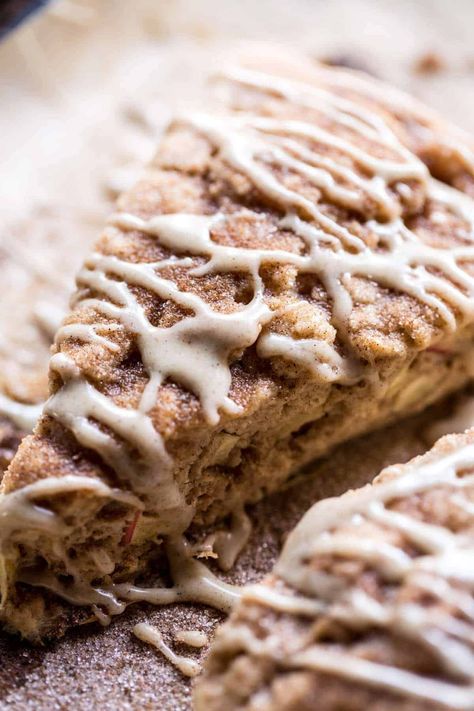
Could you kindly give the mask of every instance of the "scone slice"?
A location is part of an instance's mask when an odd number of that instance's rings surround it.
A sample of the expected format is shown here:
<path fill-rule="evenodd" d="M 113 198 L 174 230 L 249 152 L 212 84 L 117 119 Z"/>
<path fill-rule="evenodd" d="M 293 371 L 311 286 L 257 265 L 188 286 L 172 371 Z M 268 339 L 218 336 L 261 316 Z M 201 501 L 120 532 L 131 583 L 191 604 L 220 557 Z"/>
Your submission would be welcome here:
<path fill-rule="evenodd" d="M 124 609 L 112 586 L 134 578 L 155 557 L 163 541 L 175 546 L 189 526 L 212 523 L 281 486 L 304 463 L 328 453 L 338 442 L 419 410 L 464 384 L 472 372 L 474 292 L 473 202 L 457 190 L 434 181 L 412 145 L 398 135 L 399 115 L 387 121 L 384 88 L 374 84 L 382 108 L 357 94 L 343 95 L 329 83 L 302 92 L 295 66 L 277 70 L 288 88 L 280 92 L 274 87 L 277 69 L 264 66 L 257 82 L 228 74 L 228 106 L 209 113 L 183 116 L 171 126 L 143 180 L 119 201 L 117 209 L 79 274 L 71 313 L 56 336 L 56 351 L 51 360 L 51 395 L 34 435 L 24 440 L 5 478 L 2 491 L 2 617 L 8 627 L 36 640 L 53 632 L 58 623 L 57 596 L 79 605 L 93 605 L 97 615 Z M 312 82 L 320 85 L 320 69 L 314 68 Z"/>
<path fill-rule="evenodd" d="M 474 702 L 474 601 L 473 590 L 474 528 L 474 429 L 464 435 L 443 437 L 430 452 L 403 466 L 393 466 L 383 471 L 372 485 L 314 504 L 290 535 L 273 573 L 262 584 L 244 590 L 242 601 L 217 634 L 195 693 L 196 711 L 259 709 L 263 711 L 361 709 L 472 709 Z"/>

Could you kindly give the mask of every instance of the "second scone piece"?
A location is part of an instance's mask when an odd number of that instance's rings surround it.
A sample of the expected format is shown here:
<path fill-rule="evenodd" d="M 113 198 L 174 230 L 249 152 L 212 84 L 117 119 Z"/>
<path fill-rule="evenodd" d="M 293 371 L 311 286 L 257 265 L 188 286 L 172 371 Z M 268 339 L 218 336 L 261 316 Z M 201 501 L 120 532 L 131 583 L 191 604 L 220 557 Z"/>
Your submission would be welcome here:
<path fill-rule="evenodd" d="M 372 485 L 314 504 L 289 537 L 273 573 L 262 584 L 244 589 L 243 598 L 227 623 L 218 632 L 195 694 L 195 711 L 399 711 L 471 710 L 474 706 L 474 607 L 473 584 L 474 539 L 474 429 L 464 435 L 443 437 L 431 451 L 403 466 L 393 466 L 383 471 Z"/>

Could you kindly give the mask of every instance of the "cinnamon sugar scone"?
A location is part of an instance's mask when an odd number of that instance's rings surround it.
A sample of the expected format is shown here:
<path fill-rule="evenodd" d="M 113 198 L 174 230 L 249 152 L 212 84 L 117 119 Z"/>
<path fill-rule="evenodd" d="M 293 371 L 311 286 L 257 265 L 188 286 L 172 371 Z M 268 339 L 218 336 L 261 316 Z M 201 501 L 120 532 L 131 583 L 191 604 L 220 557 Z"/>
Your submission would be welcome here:
<path fill-rule="evenodd" d="M 78 276 L 78 288 L 71 313 L 57 335 L 51 366 L 51 396 L 33 436 L 26 438 L 5 477 L 2 490 L 2 618 L 7 627 L 35 640 L 53 633 L 59 622 L 58 596 L 93 608 L 98 616 L 122 610 L 125 588 L 116 584 L 134 577 L 166 539 L 168 549 L 184 548 L 178 537 L 193 524 L 207 524 L 282 486 L 298 468 L 348 438 L 421 409 L 464 384 L 472 371 L 474 296 L 473 201 L 458 190 L 435 181 L 417 153 L 442 177 L 469 191 L 474 174 L 467 143 L 441 121 L 385 87 L 354 75 L 301 60 L 260 59 L 254 67 L 250 61 L 223 76 L 226 104 L 210 114 L 185 115 L 173 123 L 143 181 L 119 200 L 117 209 Z M 429 155 L 443 155 L 451 168 L 448 176 Z"/>
<path fill-rule="evenodd" d="M 473 593 L 474 529 L 474 429 L 465 434 L 442 438 L 431 451 L 403 466 L 392 466 L 383 471 L 373 484 L 315 504 L 290 535 L 273 573 L 261 584 L 247 588 L 231 619 L 220 628 L 195 691 L 195 711 L 304 711 L 317 708 L 322 711 L 465 709 L 474 709 L 474 600 Z"/>

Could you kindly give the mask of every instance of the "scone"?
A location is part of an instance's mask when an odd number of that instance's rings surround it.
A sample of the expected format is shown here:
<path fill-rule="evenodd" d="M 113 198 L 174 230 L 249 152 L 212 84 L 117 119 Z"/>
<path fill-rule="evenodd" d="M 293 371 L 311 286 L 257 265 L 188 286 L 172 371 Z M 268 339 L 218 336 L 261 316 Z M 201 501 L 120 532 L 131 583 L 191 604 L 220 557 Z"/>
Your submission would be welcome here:
<path fill-rule="evenodd" d="M 442 438 L 431 451 L 403 466 L 387 467 L 371 485 L 313 505 L 290 535 L 274 571 L 263 583 L 245 590 L 240 604 L 218 632 L 195 692 L 195 711 L 334 711 L 474 709 L 474 429 L 465 434 Z"/>
<path fill-rule="evenodd" d="M 440 120 L 389 89 L 354 75 L 278 55 L 247 60 L 221 78 L 225 103 L 204 114 L 184 115 L 172 124 L 143 180 L 119 200 L 117 209 L 79 274 L 71 313 L 57 335 L 51 366 L 51 396 L 33 436 L 25 439 L 4 479 L 0 504 L 2 620 L 8 628 L 34 640 L 53 634 L 60 623 L 59 596 L 79 605 L 91 605 L 98 616 L 123 610 L 115 584 L 134 578 L 164 542 L 175 547 L 189 526 L 208 524 L 281 487 L 304 463 L 327 454 L 337 443 L 421 409 L 464 384 L 472 373 L 474 296 L 473 202 L 465 193 L 434 180 L 421 157 L 438 176 L 469 192 L 474 180 L 467 141 Z"/>

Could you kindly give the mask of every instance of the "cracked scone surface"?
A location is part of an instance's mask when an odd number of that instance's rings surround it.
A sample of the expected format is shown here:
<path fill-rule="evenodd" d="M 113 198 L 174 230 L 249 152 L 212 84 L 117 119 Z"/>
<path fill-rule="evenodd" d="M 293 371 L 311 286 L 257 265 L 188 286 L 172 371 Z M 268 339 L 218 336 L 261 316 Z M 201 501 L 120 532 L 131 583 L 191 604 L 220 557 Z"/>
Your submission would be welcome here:
<path fill-rule="evenodd" d="M 118 201 L 117 210 L 79 274 L 74 308 L 57 335 L 51 366 L 51 398 L 34 435 L 25 439 L 4 479 L 2 505 L 10 521 L 3 536 L 3 620 L 33 639 L 49 634 L 57 623 L 55 604 L 38 591 L 58 576 L 87 584 L 107 578 L 126 579 L 137 573 L 156 549 L 157 539 L 179 535 L 192 524 L 209 523 L 279 487 L 303 464 L 327 453 L 339 442 L 420 409 L 460 386 L 469 378 L 473 343 L 473 205 L 470 198 L 474 176 L 469 139 L 406 97 L 357 74 L 321 67 L 301 59 L 259 57 L 244 61 L 222 79 L 227 108 L 181 118 L 172 125 L 144 179 Z M 38 500 L 55 525 L 36 522 L 30 511 Z M 36 599 L 28 614 L 21 603 L 24 596 Z M 20 499 L 24 516 L 16 524 L 14 513 Z"/>
<path fill-rule="evenodd" d="M 471 709 L 474 702 L 472 588 L 471 574 L 474 545 L 474 429 L 464 435 L 442 438 L 431 451 L 405 465 L 386 468 L 373 484 L 315 504 L 290 535 L 273 574 L 257 586 L 246 588 L 241 603 L 216 635 L 202 676 L 195 690 L 196 711 L 240 710 L 283 711 L 312 709 L 357 711 L 364 709 Z"/>

